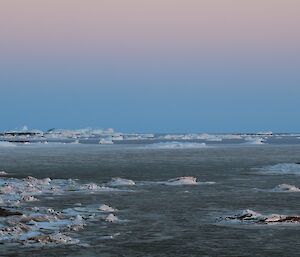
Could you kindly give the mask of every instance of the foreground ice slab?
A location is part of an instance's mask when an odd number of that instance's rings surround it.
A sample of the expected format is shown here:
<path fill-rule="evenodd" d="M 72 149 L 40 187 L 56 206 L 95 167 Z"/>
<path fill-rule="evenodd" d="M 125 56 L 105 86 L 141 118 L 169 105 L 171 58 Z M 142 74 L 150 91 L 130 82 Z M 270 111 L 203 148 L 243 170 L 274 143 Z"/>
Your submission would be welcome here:
<path fill-rule="evenodd" d="M 267 215 L 263 215 L 257 212 L 248 209 L 240 211 L 232 216 L 220 217 L 217 222 L 225 222 L 251 224 L 299 224 L 300 220 L 300 216 L 294 215 L 296 216 L 291 216 L 275 214 Z"/>
<path fill-rule="evenodd" d="M 82 229 L 91 221 L 98 220 L 102 222 L 116 223 L 120 223 L 120 219 L 111 213 L 117 210 L 105 204 L 92 206 L 82 206 L 60 210 L 54 210 L 48 207 L 31 207 L 30 202 L 38 201 L 40 196 L 47 195 L 55 196 L 65 194 L 84 193 L 117 190 L 111 188 L 105 187 L 92 183 L 83 185 L 74 180 L 54 179 L 47 178 L 39 179 L 30 176 L 23 179 L 9 178 L 4 177 L 0 178 L 0 243 L 18 243 L 24 245 L 29 245 L 42 246 L 47 245 L 51 246 L 61 244 L 78 244 L 79 240 L 71 237 L 71 232 L 76 232 Z"/>

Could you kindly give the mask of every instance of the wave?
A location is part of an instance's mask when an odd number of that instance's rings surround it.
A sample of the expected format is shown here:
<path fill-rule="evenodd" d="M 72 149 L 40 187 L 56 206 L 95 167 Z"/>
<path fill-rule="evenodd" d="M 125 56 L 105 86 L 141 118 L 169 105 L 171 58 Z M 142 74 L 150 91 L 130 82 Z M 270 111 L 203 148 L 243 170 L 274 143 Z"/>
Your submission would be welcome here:
<path fill-rule="evenodd" d="M 147 144 L 147 148 L 154 149 L 188 149 L 201 148 L 205 148 L 206 146 L 206 144 L 204 143 L 198 143 L 184 142 L 180 142 L 175 141 L 171 142 L 163 142 L 155 143 L 148 145 Z"/>
<path fill-rule="evenodd" d="M 189 185 L 205 185 L 203 184 L 209 185 L 214 184 L 216 183 L 211 181 L 205 182 L 199 182 L 196 177 L 188 176 L 182 176 L 184 177 L 179 177 L 167 180 L 167 181 L 154 182 L 150 182 L 153 183 L 170 186 L 174 186 Z"/>
<path fill-rule="evenodd" d="M 0 141 L 0 147 L 14 147 L 17 145 L 10 142 L 4 141 Z"/>
<path fill-rule="evenodd" d="M 300 175 L 300 164 L 296 163 L 278 163 L 280 164 L 266 166 L 264 167 L 258 168 L 254 168 L 254 169 L 266 174 L 272 174 L 276 175 L 289 174 Z"/>

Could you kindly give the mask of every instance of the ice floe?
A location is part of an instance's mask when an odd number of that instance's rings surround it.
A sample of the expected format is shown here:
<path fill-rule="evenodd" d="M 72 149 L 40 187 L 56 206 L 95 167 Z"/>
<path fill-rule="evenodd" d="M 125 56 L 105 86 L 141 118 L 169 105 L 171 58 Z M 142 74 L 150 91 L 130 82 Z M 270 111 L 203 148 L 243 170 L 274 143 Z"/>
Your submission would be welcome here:
<path fill-rule="evenodd" d="M 105 221 L 112 223 L 115 223 L 120 222 L 119 218 L 113 214 L 111 212 L 105 219 Z"/>
<path fill-rule="evenodd" d="M 188 176 L 184 177 L 179 177 L 172 179 L 167 180 L 169 181 L 164 182 L 165 185 L 196 185 L 198 184 L 197 179 L 197 178 L 191 176 Z"/>
<path fill-rule="evenodd" d="M 297 187 L 293 185 L 285 184 L 281 184 L 277 186 L 271 191 L 278 192 L 300 192 L 300 188 Z"/>
<path fill-rule="evenodd" d="M 103 138 L 101 140 L 100 138 L 99 144 L 106 145 L 111 145 L 115 143 L 111 140 L 112 139 Z"/>
<path fill-rule="evenodd" d="M 294 215 L 296 216 L 283 215 L 275 214 L 267 215 L 263 215 L 257 212 L 247 209 L 245 210 L 239 211 L 239 212 L 231 216 L 220 217 L 220 218 L 216 220 L 219 222 L 225 222 L 249 224 L 294 224 L 294 223 L 298 224 L 300 221 L 300 216 Z"/>
<path fill-rule="evenodd" d="M 159 184 L 171 186 L 189 185 L 202 185 L 206 184 L 209 185 L 214 184 L 216 183 L 211 181 L 203 182 L 198 182 L 196 177 L 188 176 L 182 176 L 184 177 L 179 177 L 167 180 L 168 181 L 156 182 Z"/>
<path fill-rule="evenodd" d="M 258 137 L 246 137 L 244 138 L 246 142 L 245 144 L 256 145 L 261 145 L 265 144 L 265 139 Z"/>
<path fill-rule="evenodd" d="M 85 184 L 79 187 L 80 189 L 81 190 L 98 192 L 101 191 L 115 191 L 115 189 L 103 186 L 100 186 L 94 183 L 87 183 L 89 184 Z"/>
<path fill-rule="evenodd" d="M 73 193 L 79 192 L 84 193 L 112 190 L 116 189 L 105 187 L 92 183 L 83 185 L 74 180 L 54 179 L 47 178 L 39 179 L 30 176 L 23 179 L 11 178 L 0 178 L 0 243 L 19 243 L 23 245 L 43 245 L 72 244 L 77 244 L 80 240 L 70 237 L 70 232 L 78 231 L 84 228 L 88 222 L 96 220 L 115 223 L 121 222 L 119 218 L 112 214 L 116 210 L 109 206 L 104 204 L 100 205 L 82 206 L 82 205 L 71 208 L 61 210 L 57 210 L 47 207 L 31 207 L 30 202 L 38 201 L 40 196 Z"/>
<path fill-rule="evenodd" d="M 8 210 L 9 209 L 3 209 L 5 211 L 3 216 L 7 218 L 2 222 L 2 227 L 0 227 L 0 242 L 18 242 L 30 244 L 33 243 L 41 243 L 40 238 L 43 238 L 43 243 L 50 243 L 52 242 L 51 238 L 59 233 L 63 233 L 62 236 L 69 238 L 67 235 L 69 231 L 77 231 L 84 228 L 85 222 L 80 215 L 72 216 L 65 215 L 55 211 L 49 212 L 47 208 L 23 208 L 22 213 Z M 57 243 L 65 244 L 65 241 L 58 241 Z M 79 242 L 78 239 L 74 241 Z M 0 214 L 3 214 L 3 210 Z M 67 241 L 70 243 L 70 240 Z"/>
<path fill-rule="evenodd" d="M 78 239 L 70 238 L 72 237 L 65 235 L 67 234 L 59 233 L 54 233 L 56 234 L 44 235 L 40 235 L 32 236 L 28 238 L 27 243 L 28 244 L 38 243 L 42 245 L 65 245 L 74 245 L 79 243 L 80 242 Z"/>
<path fill-rule="evenodd" d="M 106 205 L 107 204 L 103 204 L 101 205 L 100 205 L 98 209 L 103 212 L 115 212 L 116 210 L 110 206 Z"/>
<path fill-rule="evenodd" d="M 4 171 L 0 171 L 0 176 L 4 176 L 9 174 L 8 173 Z"/>

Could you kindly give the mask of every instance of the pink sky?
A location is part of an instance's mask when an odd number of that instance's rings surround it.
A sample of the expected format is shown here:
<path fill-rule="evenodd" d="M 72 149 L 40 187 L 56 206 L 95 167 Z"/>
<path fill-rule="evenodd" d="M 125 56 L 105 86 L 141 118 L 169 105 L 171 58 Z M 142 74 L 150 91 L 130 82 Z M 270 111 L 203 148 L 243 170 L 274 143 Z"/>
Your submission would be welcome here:
<path fill-rule="evenodd" d="M 123 54 L 150 55 L 154 53 L 181 55 L 211 53 L 215 55 L 235 52 L 237 54 L 246 52 L 250 54 L 256 53 L 260 54 L 267 53 L 273 54 L 283 53 L 290 54 L 299 53 L 300 43 L 300 0 L 183 0 L 179 1 L 173 0 L 80 0 L 53 0 L 49 1 L 33 0 L 20 1 L 16 0 L 3 0 L 0 4 L 0 53 L 28 54 L 32 53 L 65 54 L 110 54 L 114 55 Z"/>

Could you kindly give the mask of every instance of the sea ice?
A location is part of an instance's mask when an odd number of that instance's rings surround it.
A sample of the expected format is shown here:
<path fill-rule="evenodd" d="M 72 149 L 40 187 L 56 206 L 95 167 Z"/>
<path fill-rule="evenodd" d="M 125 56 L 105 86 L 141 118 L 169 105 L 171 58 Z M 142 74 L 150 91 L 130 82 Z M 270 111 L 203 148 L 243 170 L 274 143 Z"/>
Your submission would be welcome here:
<path fill-rule="evenodd" d="M 38 179 L 30 176 L 24 179 L 10 178 L 0 178 L 0 190 L 1 194 L 0 201 L 1 206 L 5 206 L 5 208 L 0 208 L 1 223 L 0 226 L 0 243 L 7 242 L 20 243 L 24 245 L 32 244 L 36 245 L 55 244 L 72 244 L 80 241 L 69 237 L 63 232 L 73 231 L 77 231 L 81 229 L 86 225 L 86 221 L 104 219 L 109 222 L 118 222 L 119 220 L 116 216 L 110 215 L 103 217 L 104 212 L 113 213 L 114 209 L 107 205 L 96 206 L 78 207 L 66 209 L 61 212 L 48 207 L 29 207 L 27 202 L 37 201 L 36 195 L 55 194 L 58 192 L 63 193 L 70 193 L 70 186 L 74 192 L 87 192 L 91 190 L 117 190 L 105 187 L 101 187 L 93 183 L 82 185 L 73 180 L 56 179 L 52 180 L 50 178 Z"/>

